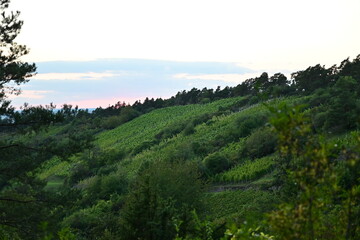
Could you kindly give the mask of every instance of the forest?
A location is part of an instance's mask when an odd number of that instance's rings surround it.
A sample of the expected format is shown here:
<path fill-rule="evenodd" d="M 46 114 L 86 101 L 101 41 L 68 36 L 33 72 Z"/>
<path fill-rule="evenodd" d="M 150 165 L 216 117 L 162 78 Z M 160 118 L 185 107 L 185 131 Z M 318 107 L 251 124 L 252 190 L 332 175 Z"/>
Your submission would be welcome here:
<path fill-rule="evenodd" d="M 0 239 L 81 239 L 140 239 L 167 240 L 208 239 L 360 239 L 360 54 L 354 60 L 348 58 L 328 68 L 320 64 L 292 73 L 290 79 L 280 72 L 270 76 L 265 72 L 258 77 L 249 79 L 233 87 L 193 89 L 181 91 L 171 98 L 147 99 L 130 104 L 120 101 L 107 108 L 98 108 L 91 112 L 65 103 L 59 110 L 56 105 L 32 106 L 25 104 L 18 112 L 11 104 L 9 97 L 20 93 L 20 86 L 27 83 L 36 72 L 36 65 L 19 60 L 28 53 L 27 47 L 14 42 L 23 24 L 18 18 L 20 13 L 6 11 L 10 0 L 0 0 L 0 9 L 2 13 L 0 33 Z"/>

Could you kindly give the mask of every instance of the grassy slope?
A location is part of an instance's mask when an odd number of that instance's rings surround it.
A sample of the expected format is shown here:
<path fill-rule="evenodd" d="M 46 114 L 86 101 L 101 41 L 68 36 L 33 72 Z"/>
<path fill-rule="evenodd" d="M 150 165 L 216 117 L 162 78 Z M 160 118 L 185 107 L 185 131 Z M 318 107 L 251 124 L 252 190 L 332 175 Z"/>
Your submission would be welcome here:
<path fill-rule="evenodd" d="M 150 148 L 135 154 L 128 154 L 126 158 L 114 164 L 114 168 L 126 173 L 129 180 L 136 176 L 138 170 L 146 161 L 162 160 L 169 161 L 178 160 L 197 161 L 200 165 L 206 156 L 215 152 L 224 154 L 234 165 L 231 169 L 212 178 L 213 184 L 223 186 L 236 184 L 242 186 L 237 188 L 224 188 L 232 191 L 211 192 L 207 194 L 207 200 L 208 208 L 213 210 L 207 213 L 211 219 L 217 220 L 227 218 L 237 219 L 241 216 L 248 214 L 255 216 L 267 211 L 277 199 L 270 190 L 261 186 L 268 186 L 272 180 L 273 160 L 271 156 L 253 160 L 243 159 L 238 154 L 242 147 L 246 137 L 239 138 L 228 141 L 225 135 L 237 130 L 239 122 L 245 117 L 250 116 L 256 117 L 268 114 L 265 106 L 261 104 L 256 104 L 249 107 L 227 114 L 214 117 L 210 120 L 195 127 L 194 133 L 190 134 L 181 133 L 153 144 Z M 209 113 L 216 113 L 220 107 L 225 108 L 231 106 L 242 98 L 230 98 L 203 105 L 198 104 L 165 108 L 156 110 L 141 116 L 112 130 L 102 132 L 96 136 L 95 144 L 103 150 L 123 150 L 128 153 L 145 142 L 151 142 L 160 131 L 169 126 L 191 121 L 194 117 Z M 286 102 L 293 103 L 299 101 L 299 99 L 287 98 Z M 48 171 L 60 168 L 55 164 Z M 205 148 L 199 152 L 195 149 L 200 147 Z"/>
<path fill-rule="evenodd" d="M 145 161 L 164 160 L 168 161 L 179 160 L 189 160 L 201 162 L 205 156 L 201 156 L 194 151 L 193 143 L 197 143 L 202 146 L 212 145 L 226 133 L 235 130 L 238 119 L 250 115 L 258 115 L 265 114 L 267 111 L 263 105 L 253 105 L 241 111 L 225 115 L 214 117 L 208 122 L 196 126 L 194 134 L 186 135 L 181 133 L 163 141 L 147 150 L 143 151 L 138 154 L 129 157 L 117 164 L 118 169 L 125 170 L 130 178 L 134 177 L 137 171 Z M 128 150 L 135 147 L 145 141 L 151 141 L 158 132 L 166 126 L 177 122 L 188 121 L 195 116 L 198 116 L 205 113 L 211 113 L 217 111 L 220 106 L 225 107 L 235 103 L 239 98 L 233 99 L 226 99 L 203 105 L 196 105 L 180 106 L 157 110 L 142 116 L 113 130 L 104 132 L 98 135 L 97 144 L 102 148 L 120 148 Z M 274 199 L 269 191 L 258 189 L 254 189 L 250 188 L 246 189 L 216 193 L 209 193 L 207 197 L 207 202 L 209 209 L 214 209 L 207 215 L 213 219 L 222 219 L 228 217 L 235 218 L 243 214 L 247 211 L 253 215 L 260 214 L 268 209 L 260 207 L 264 204 L 268 206 Z M 241 168 L 244 162 L 245 170 L 249 176 L 246 180 L 249 182 L 257 180 L 267 173 L 272 163 L 272 159 L 266 158 L 261 161 L 266 163 L 261 170 L 264 174 L 255 174 L 260 171 L 251 166 L 252 162 L 239 159 L 238 153 L 243 143 L 244 137 L 231 142 L 221 142 L 207 154 L 212 154 L 212 152 L 219 152 L 223 153 L 234 161 L 239 164 L 236 168 Z M 253 162 L 256 168 L 260 159 Z M 229 171 L 234 173 L 234 168 Z M 241 178 L 238 182 L 242 183 Z"/>
<path fill-rule="evenodd" d="M 232 98 L 230 99 L 224 99 L 211 103 L 202 105 L 198 104 L 172 107 L 155 110 L 147 114 L 141 116 L 114 129 L 102 132 L 97 134 L 95 144 L 98 147 L 103 150 L 123 150 L 129 152 L 136 147 L 140 145 L 144 142 L 153 140 L 156 134 L 166 127 L 179 122 L 188 121 L 195 116 L 198 116 L 207 113 L 213 113 L 218 111 L 219 107 L 225 107 L 230 106 L 242 98 Z M 44 165 L 44 169 L 40 175 L 41 179 L 45 179 L 55 175 L 59 177 L 66 175 L 66 171 L 70 170 L 70 164 L 53 159 Z M 142 155 L 133 157 L 127 159 L 124 163 L 120 163 L 122 168 L 125 162 L 127 173 L 133 176 L 143 160 Z M 62 129 L 58 127 L 52 127 L 48 133 L 42 133 L 40 137 L 43 137 L 49 133 L 53 133 L 54 135 Z M 73 163 L 78 162 L 76 156 L 71 159 Z M 156 155 L 156 152 L 152 152 L 152 156 Z M 62 168 L 65 166 L 66 168 L 65 173 Z M 163 141 L 161 145 L 167 145 Z M 56 172 L 61 173 L 59 176 Z M 49 183 L 52 184 L 51 178 Z"/>
<path fill-rule="evenodd" d="M 241 98 L 233 98 L 231 99 L 224 99 L 209 104 L 203 105 L 198 104 L 182 106 L 177 106 L 155 110 L 147 114 L 143 115 L 112 130 L 106 131 L 98 135 L 96 143 L 103 149 L 114 148 L 120 148 L 128 150 L 133 148 L 145 141 L 153 139 L 158 132 L 168 125 L 180 121 L 186 121 L 190 119 L 194 116 L 217 111 L 220 106 L 225 107 L 230 105 Z"/>

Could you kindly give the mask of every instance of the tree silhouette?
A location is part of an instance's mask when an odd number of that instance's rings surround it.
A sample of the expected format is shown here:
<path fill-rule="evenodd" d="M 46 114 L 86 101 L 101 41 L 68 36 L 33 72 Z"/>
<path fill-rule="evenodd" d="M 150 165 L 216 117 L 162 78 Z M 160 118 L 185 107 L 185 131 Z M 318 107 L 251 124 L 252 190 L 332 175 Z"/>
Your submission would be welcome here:
<path fill-rule="evenodd" d="M 10 101 L 7 99 L 10 94 L 19 94 L 20 90 L 17 86 L 27 82 L 29 77 L 30 77 L 35 73 L 36 69 L 35 64 L 31 64 L 18 60 L 21 56 L 25 55 L 29 52 L 26 46 L 18 44 L 14 41 L 20 31 L 24 21 L 18 20 L 20 12 L 13 12 L 7 13 L 6 10 L 8 8 L 10 0 L 0 0 L 0 72 L 0 115 L 6 114 L 13 108 L 10 108 Z"/>

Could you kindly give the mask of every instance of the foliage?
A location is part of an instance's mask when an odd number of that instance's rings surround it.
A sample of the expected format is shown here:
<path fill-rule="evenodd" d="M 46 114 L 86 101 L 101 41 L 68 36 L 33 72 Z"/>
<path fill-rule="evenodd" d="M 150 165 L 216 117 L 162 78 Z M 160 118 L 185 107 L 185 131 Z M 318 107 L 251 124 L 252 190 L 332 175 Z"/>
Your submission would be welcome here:
<path fill-rule="evenodd" d="M 3 91 L 18 92 L 14 85 L 25 83 L 35 70 L 35 66 L 17 61 L 0 66 L 0 115 L 6 114 L 7 118 L 0 118 L 0 150 L 1 154 L 0 165 L 0 237 L 14 239 L 48 239 L 52 237 L 63 239 L 198 239 L 271 239 L 270 235 L 261 232 L 270 232 L 279 239 L 355 239 L 359 237 L 360 214 L 359 199 L 359 151 L 358 132 L 351 141 L 346 132 L 358 128 L 359 104 L 359 55 L 356 59 L 343 61 L 339 67 L 324 68 L 320 64 L 292 74 L 291 82 L 281 72 L 270 76 L 265 72 L 258 77 L 247 80 L 235 87 L 182 91 L 168 99 L 146 99 L 142 102 L 138 101 L 131 106 L 121 101 L 106 109 L 98 108 L 92 113 L 65 104 L 58 112 L 53 105 L 34 107 L 25 104 L 21 111 L 14 112 Z M 21 26 L 16 14 L 1 22 L 8 27 L 0 29 L 0 37 L 14 26 Z M 345 134 L 338 140 L 332 139 L 333 135 L 317 136 L 323 130 Z M 204 193 L 203 180 L 212 180 L 214 192 Z M 274 117 L 269 121 L 278 136 L 278 147 L 274 134 L 267 125 L 269 111 Z M 1 78 L 12 71 L 17 72 L 16 78 Z M 296 103 L 308 102 L 310 106 L 291 106 Z M 3 11 L 9 0 L 0 0 Z M 10 46 L 10 41 L 1 44 L 1 50 Z M 274 204 L 280 201 L 284 203 L 274 210 Z M 264 213 L 273 210 L 263 222 Z M 287 104 L 275 105 L 284 99 Z M 261 230 L 251 226 L 262 226 Z M 261 104 L 267 97 L 272 98 Z M 5 21 L 13 21 L 12 26 Z"/>
<path fill-rule="evenodd" d="M 247 160 L 240 164 L 235 166 L 228 171 L 217 175 L 213 179 L 218 182 L 229 183 L 240 182 L 245 181 L 252 181 L 258 178 L 271 171 L 274 164 L 274 157 L 265 157 L 254 160 Z"/>
<path fill-rule="evenodd" d="M 206 168 L 208 172 L 212 175 L 219 173 L 226 170 L 230 167 L 230 163 L 228 159 L 223 155 L 217 152 L 214 153 L 209 155 L 203 160 L 203 161 Z"/>
<path fill-rule="evenodd" d="M 243 154 L 244 155 L 253 159 L 258 158 L 274 153 L 276 148 L 277 143 L 275 142 L 277 141 L 276 137 L 270 129 L 270 128 L 266 127 L 262 127 L 253 132 L 246 140 L 244 145 Z"/>
<path fill-rule="evenodd" d="M 191 231 L 190 221 L 191 211 L 195 209 L 201 210 L 201 196 L 203 187 L 198 174 L 193 165 L 185 164 L 172 164 L 159 162 L 153 164 L 147 169 L 141 172 L 126 201 L 121 214 L 121 221 L 122 225 L 121 234 L 123 239 L 171 239 L 175 237 L 176 230 L 172 220 L 176 219 L 182 223 L 178 231 L 179 237 L 184 236 Z"/>
<path fill-rule="evenodd" d="M 75 212 L 68 216 L 63 219 L 62 226 L 65 228 L 69 228 L 73 229 L 76 234 L 79 238 L 97 238 L 101 237 L 104 233 L 106 229 L 116 232 L 119 227 L 117 220 L 117 214 L 112 210 L 113 203 L 111 200 L 109 201 L 100 200 L 94 205 L 88 208 L 85 208 Z"/>
<path fill-rule="evenodd" d="M 225 236 L 221 239 L 224 240 L 228 239 L 235 240 L 240 240 L 257 239 L 270 240 L 274 239 L 274 237 L 264 233 L 265 232 L 260 231 L 260 227 L 255 228 L 249 227 L 246 221 L 239 227 L 235 225 L 233 225 L 225 231 Z"/>
<path fill-rule="evenodd" d="M 213 238 L 213 227 L 211 223 L 207 220 L 201 220 L 197 214 L 195 210 L 193 210 L 192 212 L 191 210 L 190 225 L 193 229 L 191 233 L 187 233 L 185 237 L 180 237 L 179 234 L 183 222 L 176 219 L 174 221 L 175 228 L 177 233 L 175 238 L 173 239 L 176 240 L 203 240 L 201 239 L 208 240 L 212 240 Z"/>
<path fill-rule="evenodd" d="M 355 136 L 359 141 L 351 154 L 345 150 L 342 154 L 322 139 L 311 132 L 310 122 L 305 114 L 301 112 L 299 107 L 290 108 L 282 104 L 280 110 L 272 109 L 274 116 L 270 121 L 279 134 L 280 149 L 280 153 L 290 161 L 282 163 L 282 167 L 287 170 L 288 181 L 293 183 L 298 186 L 298 194 L 292 202 L 282 204 L 277 211 L 272 212 L 269 216 L 269 222 L 272 229 L 278 239 L 353 239 L 359 238 L 358 222 L 359 204 L 360 197 L 358 189 L 359 187 L 359 172 L 350 174 L 354 180 L 347 189 L 338 185 L 339 172 L 337 174 L 334 158 L 341 157 L 345 157 L 346 161 L 342 161 L 345 166 L 358 166 L 359 162 L 360 140 L 360 136 Z M 335 195 L 342 196 L 338 198 L 334 198 Z M 340 222 L 344 224 L 337 224 Z"/>
<path fill-rule="evenodd" d="M 133 119 L 139 116 L 139 113 L 130 106 L 124 106 L 126 107 L 122 107 L 120 112 L 119 115 L 110 116 L 103 119 L 102 126 L 105 129 L 112 129 Z"/>
<path fill-rule="evenodd" d="M 73 234 L 70 228 L 64 228 L 62 229 L 58 232 L 58 234 L 59 240 L 75 240 L 76 238 L 75 234 Z"/>
<path fill-rule="evenodd" d="M 303 92 L 307 94 L 319 88 L 323 88 L 328 86 L 333 83 L 334 80 L 332 74 L 331 69 L 327 69 L 319 64 L 316 65 L 311 67 L 310 67 L 305 70 L 296 72 L 291 75 L 294 80 L 295 84 L 297 87 L 298 91 Z"/>
<path fill-rule="evenodd" d="M 264 214 L 274 209 L 279 200 L 275 194 L 269 191 L 252 188 L 242 188 L 218 192 L 207 193 L 206 204 L 208 211 L 207 215 L 210 219 L 214 219 L 213 222 L 216 229 L 227 223 L 231 223 L 240 224 L 246 221 L 257 226 L 262 220 Z M 224 235 L 225 229 L 221 228 L 221 232 L 216 233 L 219 237 Z"/>
<path fill-rule="evenodd" d="M 57 157 L 55 157 L 50 160 L 49 160 L 42 164 L 41 169 L 41 173 L 39 173 L 39 178 L 44 180 L 52 176 L 58 176 L 65 177 L 68 173 L 71 166 L 69 162 L 63 161 L 61 161 L 61 159 Z"/>
<path fill-rule="evenodd" d="M 57 155 L 66 158 L 70 156 L 77 151 L 81 151 L 90 140 L 83 135 L 77 133 L 62 140 L 64 144 L 56 143 L 54 139 L 45 139 L 36 135 L 44 128 L 64 120 L 74 113 L 69 105 L 64 106 L 62 110 L 54 112 L 55 106 L 51 104 L 44 106 L 33 107 L 26 104 L 19 111 L 15 111 L 8 98 L 12 95 L 17 95 L 21 92 L 18 86 L 27 82 L 29 77 L 34 76 L 36 69 L 35 64 L 31 64 L 21 61 L 21 57 L 28 53 L 26 46 L 17 44 L 15 40 L 21 29 L 23 22 L 18 19 L 20 12 L 7 12 L 10 0 L 0 0 L 0 123 L 1 133 L 5 132 L 5 138 L 0 140 L 0 210 L 1 214 L 0 221 L 0 229 L 1 235 L 9 238 L 34 239 L 40 238 L 43 233 L 38 224 L 51 220 L 53 216 L 52 209 L 56 203 L 49 192 L 43 191 L 46 183 L 38 179 L 37 172 L 40 166 L 47 160 Z"/>
<path fill-rule="evenodd" d="M 19 94 L 20 90 L 15 87 L 27 82 L 29 77 L 33 76 L 36 70 L 35 64 L 31 64 L 18 60 L 29 52 L 26 46 L 18 44 L 14 41 L 19 33 L 24 22 L 18 19 L 20 13 L 19 11 L 13 12 L 5 12 L 9 5 L 10 0 L 1 0 L 0 3 L 0 116 L 13 112 L 13 108 L 9 108 L 11 101 L 7 100 L 8 94 Z"/>
<path fill-rule="evenodd" d="M 360 103 L 359 99 L 360 93 L 355 91 L 358 84 L 360 84 L 356 80 L 351 77 L 340 77 L 331 90 L 331 94 L 332 96 L 330 100 L 328 113 L 327 114 L 327 118 L 325 126 L 328 130 L 330 128 L 335 129 L 353 129 L 360 124 Z M 338 117 L 341 116 L 341 118 Z"/>
<path fill-rule="evenodd" d="M 236 120 L 237 124 L 237 129 L 235 133 L 239 138 L 249 136 L 253 130 L 265 124 L 266 120 L 266 114 L 258 113 L 260 114 L 244 115 L 241 116 Z"/>
<path fill-rule="evenodd" d="M 93 177 L 91 182 L 86 186 L 84 192 L 83 201 L 93 201 L 102 199 L 106 200 L 110 199 L 111 195 L 116 194 L 120 195 L 126 193 L 127 191 L 127 182 L 123 175 L 117 172 L 108 175 L 102 176 L 97 175 Z"/>
<path fill-rule="evenodd" d="M 134 148 L 146 141 L 153 141 L 156 139 L 166 139 L 182 131 L 186 125 L 193 117 L 208 113 L 216 112 L 219 106 L 228 106 L 238 99 L 226 99 L 204 105 L 195 105 L 179 106 L 155 110 L 145 115 L 143 115 L 112 130 L 104 132 L 98 135 L 97 144 L 104 149 L 111 147 L 124 149 L 129 152 Z M 178 127 L 179 124 L 183 127 Z M 182 125 L 181 123 L 187 123 Z"/>

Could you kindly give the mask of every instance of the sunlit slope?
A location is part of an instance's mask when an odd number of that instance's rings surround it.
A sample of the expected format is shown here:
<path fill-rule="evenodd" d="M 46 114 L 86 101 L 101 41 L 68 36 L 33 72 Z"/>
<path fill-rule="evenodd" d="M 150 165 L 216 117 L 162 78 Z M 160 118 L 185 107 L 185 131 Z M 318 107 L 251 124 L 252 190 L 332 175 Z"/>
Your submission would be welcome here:
<path fill-rule="evenodd" d="M 221 222 L 228 218 L 243 218 L 248 211 L 252 215 L 261 214 L 266 210 L 270 209 L 276 201 L 276 197 L 271 191 L 276 171 L 275 162 L 277 155 L 274 151 L 258 155 L 253 148 L 263 149 L 262 143 L 269 140 L 266 132 L 268 119 L 270 113 L 266 104 L 275 105 L 281 101 L 285 101 L 289 104 L 303 101 L 299 98 L 291 98 L 271 100 L 265 104 L 259 103 L 252 104 L 248 102 L 244 103 L 244 98 L 229 98 L 206 104 L 200 104 L 172 107 L 155 110 L 134 119 L 112 130 L 107 130 L 96 135 L 95 147 L 100 149 L 102 153 L 119 151 L 124 153 L 115 156 L 115 160 L 92 170 L 93 174 L 81 180 L 76 186 L 81 188 L 85 191 L 92 188 L 97 179 L 120 178 L 127 182 L 132 182 L 136 177 L 141 169 L 145 168 L 150 162 L 159 161 L 181 162 L 190 161 L 197 164 L 202 175 L 210 185 L 206 197 L 206 203 L 211 210 L 208 214 L 211 219 Z M 82 162 L 86 165 L 87 157 L 73 157 L 73 166 Z M 48 171 L 49 175 L 53 169 L 60 167 L 56 165 Z M 56 183 L 56 177 L 52 183 Z M 208 163 L 213 161 L 213 165 Z"/>
<path fill-rule="evenodd" d="M 255 145 L 259 143 L 251 143 L 253 134 L 260 136 L 254 136 L 260 139 L 268 135 L 261 136 L 262 130 L 260 129 L 266 125 L 269 112 L 265 104 L 256 104 L 243 106 L 232 111 L 225 111 L 222 115 L 217 115 L 195 126 L 192 132 L 188 133 L 182 132 L 161 140 L 140 151 L 134 153 L 133 149 L 147 142 L 153 142 L 157 135 L 167 127 L 181 125 L 205 113 L 215 112 L 222 108 L 235 105 L 241 99 L 234 98 L 218 101 L 205 105 L 191 105 L 161 109 L 142 116 L 113 130 L 100 134 L 97 142 L 104 148 L 127 149 L 131 154 L 118 163 L 118 167 L 131 175 L 135 174 L 143 163 L 160 160 L 165 161 L 194 161 L 205 166 L 208 159 L 218 157 L 223 159 L 227 162 L 224 171 L 219 170 L 215 172 L 205 169 L 212 177 L 212 181 L 221 184 L 227 184 L 254 181 L 272 172 L 274 160 L 274 154 L 259 156 L 245 153 L 249 144 Z M 299 99 L 289 98 L 285 100 L 291 105 Z M 274 100 L 269 104 L 277 104 L 280 100 Z M 259 145 L 260 151 L 263 146 Z"/>
<path fill-rule="evenodd" d="M 225 99 L 206 104 L 198 104 L 182 106 L 177 106 L 155 110 L 147 114 L 145 114 L 112 130 L 106 131 L 97 136 L 96 144 L 103 149 L 115 148 L 130 151 L 137 146 L 145 141 L 151 141 L 155 136 L 157 134 L 168 125 L 188 120 L 197 115 L 214 112 L 218 111 L 219 107 L 229 107 L 241 98 L 232 98 L 230 99 Z"/>
<path fill-rule="evenodd" d="M 257 104 L 238 112 L 234 112 L 215 117 L 204 123 L 197 125 L 194 130 L 194 133 L 187 135 L 182 133 L 178 134 L 171 138 L 161 142 L 161 143 L 132 157 L 127 159 L 127 167 L 136 170 L 143 162 L 156 160 L 175 161 L 187 161 L 191 160 L 196 161 L 202 161 L 209 155 L 218 153 L 228 158 L 231 164 L 237 163 L 240 159 L 238 154 L 243 144 L 244 138 L 252 131 L 251 126 L 245 127 L 247 129 L 241 129 L 241 122 L 246 119 L 264 118 L 267 114 L 266 108 L 262 105 Z"/>
<path fill-rule="evenodd" d="M 167 127 L 172 126 L 176 123 L 184 126 L 183 122 L 191 121 L 197 116 L 207 113 L 212 113 L 236 104 L 240 98 L 220 100 L 206 105 L 191 105 L 162 109 L 152 112 L 110 131 L 100 134 L 97 143 L 104 148 L 114 148 L 125 149 L 132 153 L 117 163 L 114 167 L 119 174 L 126 175 L 129 180 L 135 177 L 144 164 L 155 161 L 177 161 L 182 162 L 189 161 L 196 162 L 203 174 L 205 174 L 210 186 L 209 192 L 206 197 L 206 203 L 211 211 L 207 215 L 212 219 L 220 222 L 228 218 L 242 218 L 247 211 L 253 215 L 260 214 L 271 208 L 275 198 L 268 190 L 269 182 L 273 181 L 274 161 L 274 153 L 266 156 L 250 158 L 244 154 L 244 147 L 252 134 L 266 125 L 269 112 L 266 106 L 262 104 L 247 105 L 215 116 L 195 126 L 192 132 L 187 133 L 183 131 L 152 145 L 148 148 L 134 154 L 132 149 L 146 142 L 153 141 L 159 133 Z M 211 172 L 206 163 L 208 159 L 217 157 L 227 162 L 227 167 L 217 172 Z M 285 101 L 293 102 L 292 98 Z M 278 100 L 272 101 L 275 105 Z"/>

